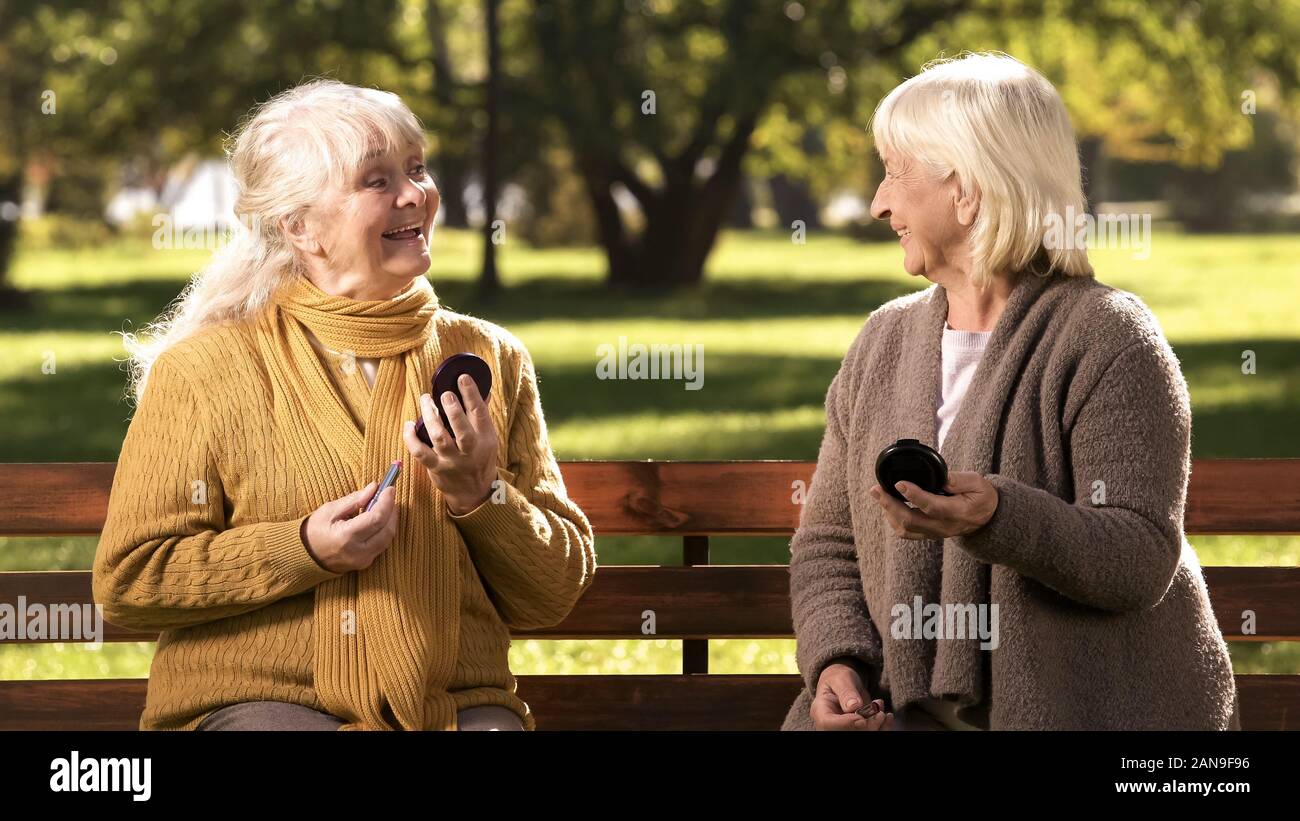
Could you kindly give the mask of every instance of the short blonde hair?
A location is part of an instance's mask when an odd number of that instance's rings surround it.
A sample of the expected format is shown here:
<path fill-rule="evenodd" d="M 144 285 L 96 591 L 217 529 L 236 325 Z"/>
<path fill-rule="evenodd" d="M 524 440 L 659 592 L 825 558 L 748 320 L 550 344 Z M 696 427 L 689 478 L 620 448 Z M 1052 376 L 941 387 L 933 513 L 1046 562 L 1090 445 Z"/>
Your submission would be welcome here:
<path fill-rule="evenodd" d="M 1077 141 L 1060 94 L 1043 75 L 1007 54 L 975 53 L 932 61 L 917 75 L 897 86 L 877 107 L 870 126 L 878 151 L 917 160 L 942 179 L 955 172 L 964 194 L 978 191 L 979 210 L 971 230 L 971 282 L 983 290 L 1001 273 L 1029 269 L 1043 276 L 1054 269 L 1070 276 L 1090 276 L 1093 272 L 1084 247 L 1059 247 L 1061 243 L 1043 243 L 1050 220 L 1086 213 Z"/>

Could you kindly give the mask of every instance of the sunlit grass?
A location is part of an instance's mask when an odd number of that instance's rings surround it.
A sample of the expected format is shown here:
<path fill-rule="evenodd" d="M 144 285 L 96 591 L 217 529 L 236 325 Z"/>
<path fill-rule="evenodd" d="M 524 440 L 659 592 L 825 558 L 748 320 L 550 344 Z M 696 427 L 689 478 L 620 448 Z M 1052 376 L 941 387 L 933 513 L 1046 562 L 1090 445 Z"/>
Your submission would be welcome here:
<path fill-rule="evenodd" d="M 154 642 L 93 643 L 0 644 L 0 680 L 110 679 L 119 678 L 144 678 L 148 676 L 155 648 Z"/>
<path fill-rule="evenodd" d="M 479 302 L 473 288 L 481 248 L 477 235 L 440 229 L 435 235 L 431 279 L 445 304 L 501 323 L 525 341 L 537 364 L 551 437 L 560 458 L 813 459 L 821 437 L 825 390 L 868 313 L 885 300 L 929 284 L 902 272 L 896 243 L 863 244 L 842 236 L 812 234 L 802 246 L 783 232 L 727 233 L 712 258 L 703 289 L 655 296 L 615 295 L 603 289 L 604 257 L 594 248 L 537 250 L 510 240 L 499 250 L 505 291 L 496 303 Z M 1195 456 L 1300 456 L 1300 289 L 1300 236 L 1191 236 L 1157 233 L 1149 260 L 1136 260 L 1124 249 L 1093 254 L 1100 280 L 1135 293 L 1155 312 L 1181 360 L 1193 396 Z M 122 401 L 122 347 L 116 331 L 137 329 L 157 315 L 209 257 L 204 251 L 158 251 L 136 238 L 94 250 L 19 253 L 12 282 L 36 293 L 36 309 L 0 319 L 0 416 L 6 427 L 0 461 L 114 460 L 131 410 Z M 555 642 L 517 641 L 511 651 L 512 670 L 527 673 L 655 673 L 680 671 L 680 641 Z M 0 679 L 146 676 L 154 645 L 133 642 L 88 651 L 77 645 L 0 646 Z M 607 382 L 596 378 L 597 346 L 618 343 L 620 335 L 633 342 L 705 346 L 704 389 L 687 392 L 681 382 Z M 1300 539 L 1289 537 L 1192 537 L 1203 565 L 1300 565 Z M 89 569 L 95 538 L 0 539 L 0 570 Z M 793 640 L 710 642 L 710 668 L 716 672 L 794 673 Z M 679 562 L 679 540 L 613 537 L 598 540 L 602 564 Z M 1300 672 L 1300 644 L 1231 643 L 1237 672 Z M 784 562 L 789 555 L 780 539 L 714 539 L 715 562 Z M 1256 374 L 1243 374 L 1240 365 L 1244 350 L 1256 352 Z"/>
<path fill-rule="evenodd" d="M 901 271 L 897 247 L 891 243 L 863 244 L 838 235 L 812 235 L 804 246 L 793 244 L 783 232 L 727 233 L 714 254 L 705 289 L 653 297 L 610 294 L 601 287 L 604 258 L 593 248 L 536 250 L 510 241 L 501 249 L 505 295 L 495 303 L 479 303 L 472 286 L 478 260 L 478 238 L 469 233 L 439 230 L 430 277 L 448 305 L 503 323 L 527 343 L 538 366 L 549 421 L 564 458 L 647 457 L 653 453 L 718 458 L 711 444 L 715 421 L 771 427 L 781 447 L 768 456 L 814 458 L 819 432 L 815 423 L 796 437 L 788 436 L 789 413 L 821 405 L 825 387 L 866 316 L 880 302 L 928 284 Z M 1300 415 L 1300 335 L 1297 331 L 1296 259 L 1300 259 L 1300 237 L 1202 237 L 1156 234 L 1150 260 L 1135 260 L 1123 249 L 1093 254 L 1102 281 L 1135 292 L 1155 311 L 1179 355 L 1191 389 L 1196 420 L 1193 449 L 1198 456 L 1300 455 L 1300 438 L 1285 435 Z M 6 323 L 0 341 L 9 355 L 0 360 L 0 410 L 13 433 L 0 447 L 3 460 L 113 459 L 130 410 L 121 403 L 123 349 L 115 332 L 140 328 L 160 311 L 207 258 L 204 251 L 156 250 L 137 239 L 102 249 L 19 254 L 13 283 L 37 291 L 37 309 Z M 602 384 L 595 373 L 599 345 L 616 345 L 621 337 L 633 342 L 704 346 L 704 390 L 684 391 L 682 385 Z M 762 437 L 736 441 L 736 458 L 762 454 Z M 656 417 L 672 421 L 671 438 L 637 420 Z M 1255 351 L 1256 374 L 1241 373 L 1242 355 Z M 806 378 L 781 384 L 789 370 L 798 369 Z M 608 432 L 615 423 L 628 425 L 623 433 Z"/>
<path fill-rule="evenodd" d="M 643 640 L 556 641 L 526 640 L 513 642 L 509 655 L 510 670 L 517 675 L 568 675 L 681 674 L 681 640 L 647 639 Z M 88 644 L 0 645 L 0 680 L 98 679 L 103 678 L 147 678 L 155 647 L 151 642 L 102 644 L 97 650 Z M 723 639 L 709 641 L 709 671 L 716 674 L 798 674 L 794 639 Z M 1228 642 L 1236 674 L 1300 674 L 1300 642 Z"/>

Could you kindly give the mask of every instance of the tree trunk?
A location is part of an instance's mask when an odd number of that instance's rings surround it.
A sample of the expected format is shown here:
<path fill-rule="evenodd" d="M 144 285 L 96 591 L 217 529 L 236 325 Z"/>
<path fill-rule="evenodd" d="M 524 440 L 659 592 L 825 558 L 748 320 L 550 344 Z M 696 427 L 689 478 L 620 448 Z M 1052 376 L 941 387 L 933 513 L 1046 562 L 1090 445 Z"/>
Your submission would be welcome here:
<path fill-rule="evenodd" d="M 609 264 L 608 284 L 615 287 L 646 291 L 663 291 L 699 285 L 703 281 L 705 265 L 741 182 L 737 177 L 717 183 L 712 189 L 688 184 L 674 186 L 662 192 L 657 200 L 645 208 L 645 227 L 638 238 L 628 241 L 612 196 L 594 198 L 601 245 L 605 249 Z"/>
<path fill-rule="evenodd" d="M 463 147 L 448 151 L 445 141 L 436 159 L 444 226 L 463 229 L 470 227 L 464 193 L 470 174 L 471 161 Z M 426 4 L 426 28 L 433 50 L 432 60 L 435 104 L 443 111 L 455 110 L 457 97 L 456 90 L 461 85 L 449 58 L 446 31 L 447 25 L 439 0 L 428 0 Z"/>
<path fill-rule="evenodd" d="M 1080 156 L 1083 178 L 1083 191 L 1088 212 L 1095 216 L 1098 203 L 1105 193 L 1102 178 L 1102 143 L 1099 137 L 1085 137 L 1080 142 Z"/>
<path fill-rule="evenodd" d="M 750 184 L 743 180 L 738 187 L 726 221 L 726 227 L 737 229 L 750 229 L 754 227 L 752 212 L 753 212 L 754 204 L 750 189 Z"/>
<path fill-rule="evenodd" d="M 465 229 L 469 227 L 468 212 L 464 197 L 465 186 L 468 175 L 463 163 L 463 158 L 440 156 L 438 162 L 439 192 L 441 200 L 440 209 L 443 213 L 444 225 L 449 228 Z"/>
<path fill-rule="evenodd" d="M 770 180 L 770 187 L 774 209 L 777 213 L 782 229 L 788 231 L 795 220 L 802 220 L 807 230 L 820 229 L 819 207 L 810 192 L 807 185 L 801 181 L 791 179 L 784 175 L 775 175 Z"/>
<path fill-rule="evenodd" d="M 622 217 L 611 189 L 612 181 L 590 158 L 583 157 L 578 163 L 596 222 L 597 240 L 606 253 L 608 269 L 608 283 L 618 285 L 629 284 L 637 278 L 632 271 L 635 253 L 627 236 Z"/>
<path fill-rule="evenodd" d="M 9 309 L 25 307 L 30 303 L 27 295 L 9 285 L 9 274 L 13 257 L 16 250 L 20 222 L 16 219 L 9 220 L 0 215 L 0 309 Z M 11 202 L 17 204 L 21 204 L 23 176 L 21 172 L 0 178 L 0 203 Z"/>
<path fill-rule="evenodd" d="M 609 258 L 609 286 L 656 292 L 698 285 L 703 281 L 706 262 L 743 181 L 741 167 L 757 118 L 741 118 L 732 136 L 724 146 L 712 175 L 702 185 L 691 177 L 696 158 L 682 157 L 664 171 L 665 187 L 640 197 L 646 225 L 638 238 L 629 240 L 610 190 L 611 176 L 584 164 L 583 169 L 597 219 L 599 239 Z"/>
<path fill-rule="evenodd" d="M 483 161 L 485 223 L 483 227 L 484 243 L 483 264 L 479 282 L 479 292 L 482 297 L 491 299 L 499 292 L 500 285 L 496 262 L 496 210 L 498 191 L 497 171 L 498 159 L 497 147 L 499 74 L 500 70 L 500 49 L 497 14 L 499 0 L 485 0 L 485 7 L 488 53 L 488 69 L 486 95 L 487 126 L 484 141 Z"/>

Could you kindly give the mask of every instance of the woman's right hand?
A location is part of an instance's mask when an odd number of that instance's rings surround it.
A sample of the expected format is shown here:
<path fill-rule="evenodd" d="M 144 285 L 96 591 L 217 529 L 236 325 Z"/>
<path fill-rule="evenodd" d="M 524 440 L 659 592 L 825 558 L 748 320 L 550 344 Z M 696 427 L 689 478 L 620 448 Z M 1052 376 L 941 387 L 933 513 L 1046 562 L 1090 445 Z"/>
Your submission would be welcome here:
<path fill-rule="evenodd" d="M 879 711 L 870 718 L 864 718 L 855 711 L 869 704 L 870 698 L 857 670 L 850 665 L 842 663 L 832 663 L 825 668 L 820 675 L 810 710 L 810 714 L 815 730 L 858 730 L 871 731 L 892 729 L 893 713 L 884 713 L 883 702 L 879 703 Z"/>
<path fill-rule="evenodd" d="M 397 512 L 395 500 L 395 487 L 387 487 L 369 512 L 359 513 L 373 495 L 379 483 L 372 481 L 364 488 L 341 498 L 324 504 L 312 513 L 305 522 L 302 535 L 304 544 L 310 555 L 324 568 L 337 574 L 368 568 L 379 554 L 388 549 L 397 533 Z"/>

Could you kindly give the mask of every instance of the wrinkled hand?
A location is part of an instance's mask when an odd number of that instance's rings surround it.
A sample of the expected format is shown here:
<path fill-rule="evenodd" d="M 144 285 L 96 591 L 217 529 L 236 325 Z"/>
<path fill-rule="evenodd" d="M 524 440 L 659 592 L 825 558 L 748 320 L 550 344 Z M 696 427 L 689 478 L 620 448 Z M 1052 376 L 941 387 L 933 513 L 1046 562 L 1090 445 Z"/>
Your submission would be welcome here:
<path fill-rule="evenodd" d="M 322 567 L 336 574 L 368 568 L 378 556 L 390 547 L 399 529 L 394 487 L 385 488 L 371 511 L 361 512 L 380 484 L 372 481 L 362 489 L 322 505 L 305 520 L 300 528 L 300 535 L 307 551 Z"/>
<path fill-rule="evenodd" d="M 869 696 L 858 672 L 849 664 L 833 663 L 826 666 L 819 677 L 816 691 L 810 709 L 810 716 L 815 730 L 838 731 L 867 731 L 890 730 L 893 725 L 893 713 L 884 713 L 882 701 L 876 700 L 875 706 L 878 711 L 868 719 L 856 712 L 869 705 Z"/>
<path fill-rule="evenodd" d="M 464 373 L 457 382 L 465 401 L 463 408 L 453 392 L 444 392 L 441 397 L 442 405 L 447 414 L 455 439 L 445 428 L 429 394 L 422 394 L 419 400 L 423 419 L 433 447 L 426 446 L 416 435 L 414 421 L 408 421 L 404 427 L 403 438 L 409 452 L 425 467 L 432 482 L 442 493 L 451 514 L 462 515 L 475 509 L 490 497 L 497 474 L 498 436 L 488 408 L 472 378 Z"/>
<path fill-rule="evenodd" d="M 984 526 L 992 517 L 998 506 L 999 498 L 996 487 L 979 473 L 965 471 L 950 472 L 948 484 L 943 489 L 953 496 L 941 496 L 929 493 L 909 482 L 900 482 L 895 486 L 915 507 L 911 508 L 887 493 L 877 483 L 869 491 L 881 507 L 894 533 L 905 539 L 915 540 L 948 538 L 968 534 Z"/>

